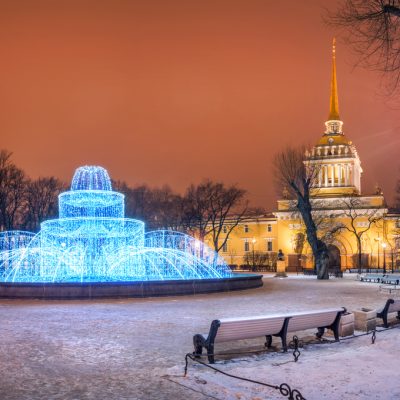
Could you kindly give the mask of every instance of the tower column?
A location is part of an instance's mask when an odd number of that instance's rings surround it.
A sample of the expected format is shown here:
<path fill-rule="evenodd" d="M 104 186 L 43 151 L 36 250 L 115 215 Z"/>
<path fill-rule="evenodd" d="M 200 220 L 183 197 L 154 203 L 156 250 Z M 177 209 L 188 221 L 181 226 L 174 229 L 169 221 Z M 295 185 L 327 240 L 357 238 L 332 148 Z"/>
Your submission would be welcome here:
<path fill-rule="evenodd" d="M 331 180 L 332 180 L 331 185 L 333 188 L 335 181 L 334 183 L 335 168 L 334 164 L 331 164 Z"/>
<path fill-rule="evenodd" d="M 338 186 L 342 186 L 342 164 L 339 164 L 338 167 Z"/>
<path fill-rule="evenodd" d="M 318 187 L 321 187 L 322 185 L 322 166 L 319 170 L 318 175 Z"/>
<path fill-rule="evenodd" d="M 353 181 L 354 183 L 353 171 L 353 167 L 350 163 L 349 168 L 349 183 L 350 185 Z"/>
<path fill-rule="evenodd" d="M 324 186 L 327 187 L 328 187 L 328 165 L 324 165 Z"/>

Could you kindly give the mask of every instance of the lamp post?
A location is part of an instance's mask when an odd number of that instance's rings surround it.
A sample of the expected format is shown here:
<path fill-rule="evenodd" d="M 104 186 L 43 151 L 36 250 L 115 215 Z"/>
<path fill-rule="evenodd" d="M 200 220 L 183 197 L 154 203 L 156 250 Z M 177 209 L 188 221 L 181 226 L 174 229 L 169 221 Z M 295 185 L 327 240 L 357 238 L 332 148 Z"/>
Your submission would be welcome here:
<path fill-rule="evenodd" d="M 379 258 L 380 254 L 380 240 L 381 240 L 379 236 L 377 237 L 379 238 L 375 238 L 375 241 L 379 242 L 378 243 L 378 251 L 377 264 L 378 270 L 380 267 L 380 256 Z"/>
<path fill-rule="evenodd" d="M 386 243 L 382 243 L 383 253 L 383 274 L 386 274 L 386 252 L 385 254 L 386 246 L 387 246 Z"/>
<path fill-rule="evenodd" d="M 394 255 L 393 246 L 391 246 L 391 272 L 393 275 L 394 271 Z"/>
<path fill-rule="evenodd" d="M 254 247 L 255 247 L 256 240 L 254 237 L 252 240 L 252 252 L 253 268 L 253 272 L 255 269 L 255 251 Z"/>

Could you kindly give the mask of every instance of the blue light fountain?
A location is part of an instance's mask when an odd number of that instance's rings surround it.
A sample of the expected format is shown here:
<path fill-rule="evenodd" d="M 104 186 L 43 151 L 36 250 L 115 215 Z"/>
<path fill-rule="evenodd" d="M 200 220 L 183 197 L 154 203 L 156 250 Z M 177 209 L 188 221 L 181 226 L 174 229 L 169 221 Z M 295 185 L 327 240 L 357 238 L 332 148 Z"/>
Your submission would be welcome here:
<path fill-rule="evenodd" d="M 237 281 L 222 257 L 203 243 L 183 233 L 165 230 L 144 233 L 144 222 L 134 219 L 124 218 L 124 195 L 113 191 L 108 173 L 104 168 L 96 166 L 84 166 L 77 169 L 72 180 L 71 190 L 59 195 L 59 219 L 45 221 L 41 225 L 41 231 L 37 234 L 20 231 L 0 232 L 0 296 L 17 297 L 12 293 L 26 293 L 26 297 L 74 297 L 72 288 L 80 288 L 76 297 L 94 297 L 96 285 L 108 289 L 102 294 L 98 291 L 99 295 L 141 295 L 183 293 L 187 289 L 175 290 L 170 286 L 172 282 L 177 289 L 182 282 L 190 283 L 193 291 L 193 283 L 197 282 L 199 287 L 196 291 L 206 291 L 227 290 L 226 282 L 232 279 Z M 215 285 L 210 286 L 210 282 L 224 283 L 221 290 Z M 137 284 L 146 282 L 147 291 Z M 161 282 L 168 282 L 169 286 L 164 285 L 164 289 L 160 289 Z M 208 288 L 201 290 L 206 286 L 200 281 L 209 281 Z M 150 282 L 158 283 L 155 290 Z M 88 287 L 90 294 L 83 293 Z M 34 294 L 40 290 L 39 296 Z"/>

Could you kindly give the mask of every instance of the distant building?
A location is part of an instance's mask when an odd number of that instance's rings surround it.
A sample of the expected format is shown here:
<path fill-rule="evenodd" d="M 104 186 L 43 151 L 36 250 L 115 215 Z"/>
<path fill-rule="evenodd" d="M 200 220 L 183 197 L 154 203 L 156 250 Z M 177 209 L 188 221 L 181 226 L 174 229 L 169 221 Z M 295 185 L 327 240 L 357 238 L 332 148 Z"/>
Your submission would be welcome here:
<path fill-rule="evenodd" d="M 355 229 L 358 233 L 365 230 L 361 237 L 362 267 L 383 268 L 384 262 L 387 269 L 391 268 L 392 264 L 396 265 L 400 234 L 400 215 L 388 212 L 380 187 L 371 195 L 361 194 L 361 177 L 362 173 L 361 162 L 355 147 L 343 132 L 343 123 L 340 118 L 337 86 L 335 44 L 332 53 L 332 72 L 329 116 L 325 124 L 326 130 L 315 146 L 305 154 L 304 162 L 308 168 L 313 168 L 317 171 L 315 187 L 312 192 L 312 203 L 320 234 L 328 245 L 329 252 L 330 268 L 335 269 L 339 268 L 343 269 L 357 267 L 357 238 L 351 231 Z M 231 264 L 239 266 L 248 263 L 252 256 L 264 251 L 271 255 L 270 260 L 281 248 L 286 257 L 288 269 L 293 271 L 313 267 L 312 252 L 305 235 L 305 227 L 295 207 L 295 201 L 288 199 L 287 193 L 282 193 L 284 198 L 277 201 L 277 210 L 273 213 L 249 218 L 240 223 L 232 232 L 220 254 Z M 369 227 L 369 220 L 379 220 Z"/>

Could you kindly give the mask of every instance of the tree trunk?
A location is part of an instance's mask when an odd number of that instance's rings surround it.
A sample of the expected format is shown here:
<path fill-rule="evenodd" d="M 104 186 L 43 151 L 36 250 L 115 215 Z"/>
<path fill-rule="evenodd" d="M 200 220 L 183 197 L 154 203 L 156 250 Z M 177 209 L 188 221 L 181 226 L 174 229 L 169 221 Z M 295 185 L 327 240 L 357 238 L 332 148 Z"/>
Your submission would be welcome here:
<path fill-rule="evenodd" d="M 299 199 L 297 207 L 301 214 L 306 228 L 306 233 L 308 242 L 312 250 L 315 262 L 315 267 L 317 274 L 317 279 L 329 279 L 328 269 L 329 261 L 329 254 L 328 249 L 326 245 L 323 241 L 319 240 L 317 234 L 317 229 L 313 220 L 311 210 L 311 205 L 308 198 L 304 199 Z"/>
<path fill-rule="evenodd" d="M 361 238 L 357 236 L 357 241 L 358 259 L 358 273 L 361 274 L 362 268 L 362 251 L 361 242 Z"/>
<path fill-rule="evenodd" d="M 317 274 L 317 279 L 329 279 L 329 255 L 327 247 L 322 241 L 318 241 L 323 244 L 320 247 L 317 252 L 317 256 L 315 259 Z"/>

